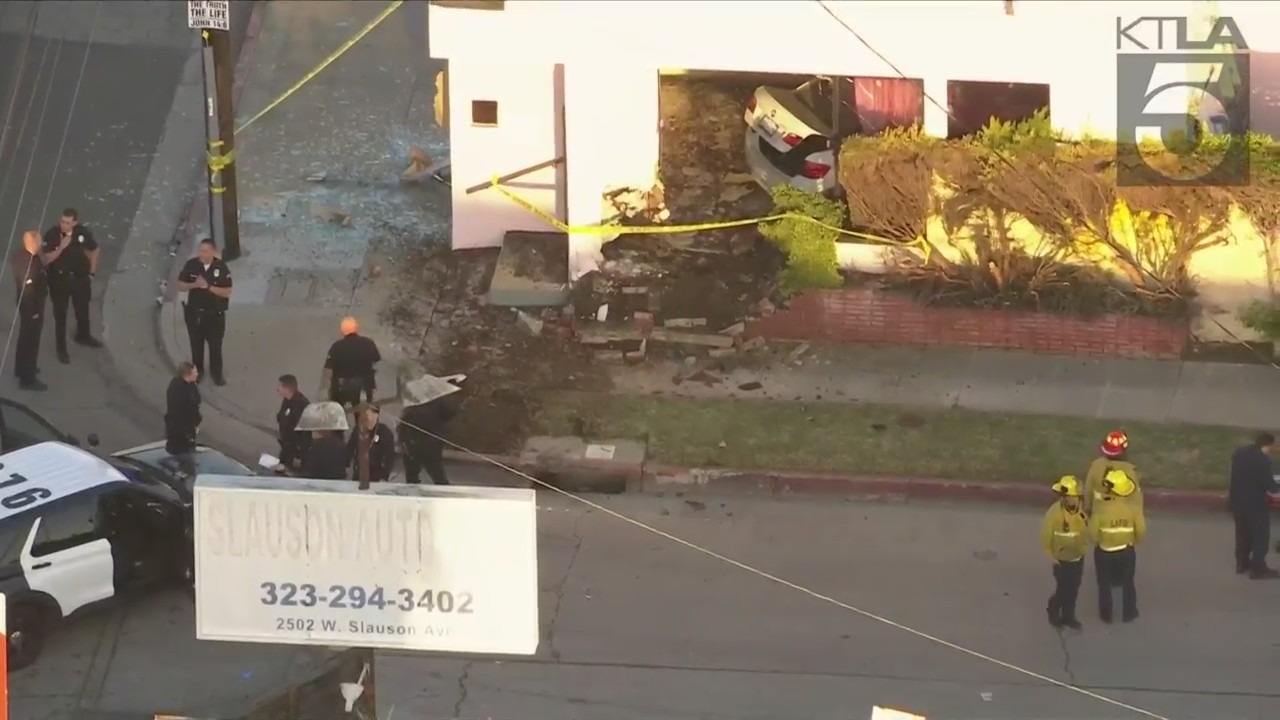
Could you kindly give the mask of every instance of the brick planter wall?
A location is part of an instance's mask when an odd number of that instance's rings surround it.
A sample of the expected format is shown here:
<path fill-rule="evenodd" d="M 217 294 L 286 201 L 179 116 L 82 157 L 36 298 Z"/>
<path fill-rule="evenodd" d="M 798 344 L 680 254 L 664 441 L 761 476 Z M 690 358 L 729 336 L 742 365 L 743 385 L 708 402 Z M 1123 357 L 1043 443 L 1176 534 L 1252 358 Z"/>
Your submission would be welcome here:
<path fill-rule="evenodd" d="M 897 345 L 965 346 L 1075 355 L 1159 358 L 1178 358 L 1191 338 L 1188 321 L 1114 315 L 1087 320 L 1048 313 L 927 307 L 905 295 L 867 288 L 849 288 L 840 290 L 808 292 L 793 299 L 788 308 L 748 323 L 748 333 L 766 338 Z"/>

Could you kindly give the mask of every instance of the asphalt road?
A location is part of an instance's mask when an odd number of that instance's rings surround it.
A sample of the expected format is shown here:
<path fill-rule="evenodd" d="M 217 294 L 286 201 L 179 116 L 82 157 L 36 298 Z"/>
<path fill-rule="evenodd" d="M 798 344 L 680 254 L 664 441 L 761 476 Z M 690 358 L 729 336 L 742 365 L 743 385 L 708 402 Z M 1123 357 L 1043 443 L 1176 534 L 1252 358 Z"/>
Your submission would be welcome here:
<path fill-rule="evenodd" d="M 1263 720 L 1276 717 L 1280 701 L 1275 624 L 1280 582 L 1253 582 L 1232 573 L 1232 531 L 1226 518 L 1154 515 L 1138 563 L 1139 620 L 1105 627 L 1097 618 L 1096 586 L 1089 566 L 1081 592 L 1082 633 L 1061 634 L 1047 625 L 1044 608 L 1052 583 L 1049 564 L 1038 545 L 1039 511 L 1023 508 L 698 498 L 662 497 L 622 496 L 592 499 L 615 511 L 860 609 L 850 610 L 713 559 L 592 509 L 554 496 L 543 498 L 539 521 L 542 645 L 533 658 L 435 658 L 412 654 L 380 655 L 376 670 L 379 714 L 418 719 L 477 718 L 539 720 L 865 720 L 877 704 L 914 712 L 933 720 L 1022 720 L 1038 718 Z M 1076 685 L 1128 708 L 1044 680 Z"/>
<path fill-rule="evenodd" d="M 162 137 L 193 38 L 185 23 L 185 3 L 120 0 L 95 2 L 11 1 L 0 4 L 0 119 L 5 127 L 0 145 L 0 251 L 10 252 L 24 229 L 47 229 L 65 206 L 75 207 L 103 248 L 94 302 L 94 334 L 101 336 L 101 299 L 106 283 L 155 283 L 151 274 L 137 271 L 147 260 L 122 254 Z M 180 594 L 165 594 L 107 609 L 73 621 L 51 641 L 40 664 L 11 676 L 12 717 L 33 720 L 102 717 L 97 710 L 150 712 L 167 707 L 212 705 L 223 698 L 262 692 L 254 679 L 280 658 L 229 646 L 198 645 L 190 629 L 191 604 Z M 119 365 L 141 361 L 132 354 L 106 350 L 87 350 L 73 344 L 71 365 L 57 363 L 50 322 L 47 322 L 41 352 L 42 378 L 51 388 L 42 394 L 19 391 L 12 376 L 12 341 L 7 341 L 0 369 L 0 395 L 25 404 L 61 428 L 81 437 L 97 432 L 106 451 L 154 441 L 161 431 L 161 398 L 139 398 L 119 376 Z M 13 329 L 13 278 L 0 276 L 0 335 L 8 340 Z M 233 47 L 238 47 L 249 18 L 248 2 L 232 2 Z M 171 662 L 177 656 L 215 669 L 200 677 Z M 232 684 L 208 682 L 220 672 L 235 680 Z M 139 313 L 138 324 L 153 324 L 153 317 Z"/>

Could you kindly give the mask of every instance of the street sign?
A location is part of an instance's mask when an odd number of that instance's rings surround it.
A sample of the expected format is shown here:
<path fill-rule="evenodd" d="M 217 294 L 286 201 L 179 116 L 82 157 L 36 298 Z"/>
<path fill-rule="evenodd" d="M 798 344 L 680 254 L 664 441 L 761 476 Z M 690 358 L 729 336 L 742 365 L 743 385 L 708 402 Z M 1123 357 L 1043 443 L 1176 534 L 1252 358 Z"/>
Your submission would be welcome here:
<path fill-rule="evenodd" d="M 488 654 L 534 655 L 539 641 L 536 503 L 532 489 L 376 483 L 362 492 L 356 482 L 201 475 L 195 486 L 196 637 L 205 640 Z"/>
<path fill-rule="evenodd" d="M 188 0 L 188 27 L 194 29 L 200 29 L 229 30 L 229 0 Z"/>

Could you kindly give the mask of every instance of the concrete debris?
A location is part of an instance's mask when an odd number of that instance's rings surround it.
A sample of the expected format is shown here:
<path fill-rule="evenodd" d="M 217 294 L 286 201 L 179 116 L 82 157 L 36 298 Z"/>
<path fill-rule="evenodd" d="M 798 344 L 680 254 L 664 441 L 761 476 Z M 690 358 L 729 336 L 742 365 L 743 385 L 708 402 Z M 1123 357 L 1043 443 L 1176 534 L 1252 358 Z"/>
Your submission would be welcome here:
<path fill-rule="evenodd" d="M 742 341 L 739 348 L 742 352 L 750 352 L 764 349 L 766 342 L 763 337 L 756 336 Z"/>
<path fill-rule="evenodd" d="M 341 208 L 335 206 L 323 204 L 315 204 L 311 206 L 311 213 L 313 217 L 345 227 L 353 227 L 353 222 L 350 214 Z"/>
<path fill-rule="evenodd" d="M 767 298 L 762 298 L 756 305 L 756 311 L 762 316 L 767 317 L 773 315 L 777 307 Z"/>
<path fill-rule="evenodd" d="M 719 334 L 733 336 L 740 335 L 745 332 L 745 322 L 738 322 L 719 331 Z"/>
<path fill-rule="evenodd" d="M 327 175 L 324 171 L 320 171 L 309 174 L 305 179 L 310 182 L 323 182 L 327 179 Z"/>
<path fill-rule="evenodd" d="M 400 176 L 401 180 L 405 182 L 411 182 L 418 181 L 425 178 L 435 170 L 432 166 L 431 159 L 424 150 L 418 147 L 411 147 L 409 154 L 409 162 L 406 168 L 402 172 Z"/>
<path fill-rule="evenodd" d="M 684 365 L 690 367 L 694 366 L 698 364 L 699 360 L 696 356 L 690 355 L 683 358 Z"/>
<path fill-rule="evenodd" d="M 648 190 L 632 187 L 619 188 L 604 193 L 605 207 L 613 212 L 613 220 L 626 220 L 639 219 L 651 222 L 661 222 L 669 219 L 670 215 L 665 203 L 665 191 L 659 183 Z"/>
<path fill-rule="evenodd" d="M 544 325 L 544 321 L 529 314 L 519 309 L 514 309 L 518 320 L 522 326 L 526 328 L 532 335 L 539 336 L 543 333 Z"/>
<path fill-rule="evenodd" d="M 810 343 L 806 342 L 803 342 L 789 353 L 788 357 L 788 361 L 792 363 L 798 362 L 810 349 Z"/>
<path fill-rule="evenodd" d="M 713 348 L 708 351 L 708 357 L 715 359 L 723 359 L 736 356 L 739 351 L 735 348 Z"/>
<path fill-rule="evenodd" d="M 639 327 L 641 331 L 646 333 L 653 330 L 655 322 L 653 314 L 648 312 L 634 312 L 632 318 L 635 324 Z"/>
<path fill-rule="evenodd" d="M 734 185 L 751 184 L 755 182 L 753 177 L 750 173 L 736 172 L 732 172 L 725 175 L 723 179 L 723 183 Z"/>
<path fill-rule="evenodd" d="M 673 344 L 712 348 L 731 348 L 734 344 L 733 338 L 716 334 L 692 333 L 679 332 L 664 328 L 655 328 L 650 335 L 651 339 L 655 341 Z"/>
<path fill-rule="evenodd" d="M 703 327 L 707 325 L 707 318 L 672 318 L 664 321 L 663 326 L 669 328 L 688 328 Z"/>
<path fill-rule="evenodd" d="M 722 190 L 719 196 L 720 202 L 729 203 L 735 203 L 753 192 L 755 188 L 742 185 L 731 185 Z"/>

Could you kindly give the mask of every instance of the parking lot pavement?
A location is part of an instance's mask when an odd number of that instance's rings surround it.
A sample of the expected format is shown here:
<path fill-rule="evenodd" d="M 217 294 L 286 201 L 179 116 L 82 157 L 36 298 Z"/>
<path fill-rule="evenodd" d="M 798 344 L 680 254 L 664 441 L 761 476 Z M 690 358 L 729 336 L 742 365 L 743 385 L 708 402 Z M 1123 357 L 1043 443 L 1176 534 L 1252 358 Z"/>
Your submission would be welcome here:
<path fill-rule="evenodd" d="M 902 708 L 930 718 L 1021 720 L 1034 717 L 1140 718 L 1143 714 L 1026 675 L 1033 672 L 1166 718 L 1273 719 L 1280 695 L 1274 680 L 1275 633 L 1257 631 L 1273 624 L 1280 583 L 1251 582 L 1233 574 L 1230 561 L 1231 532 L 1224 518 L 1152 515 L 1150 542 L 1140 550 L 1138 586 L 1142 616 L 1135 624 L 1101 625 L 1091 570 L 1081 591 L 1082 633 L 1061 635 L 1046 625 L 1044 604 L 1052 583 L 1048 562 L 1037 544 L 1038 511 L 992 507 L 725 500 L 616 496 L 599 501 L 607 507 L 873 614 L 1024 670 L 1020 672 L 779 585 L 589 509 L 553 497 L 543 498 L 540 525 L 542 643 L 537 657 L 493 659 L 380 654 L 377 671 L 379 713 L 398 717 L 628 720 L 866 718 L 873 704 Z"/>

